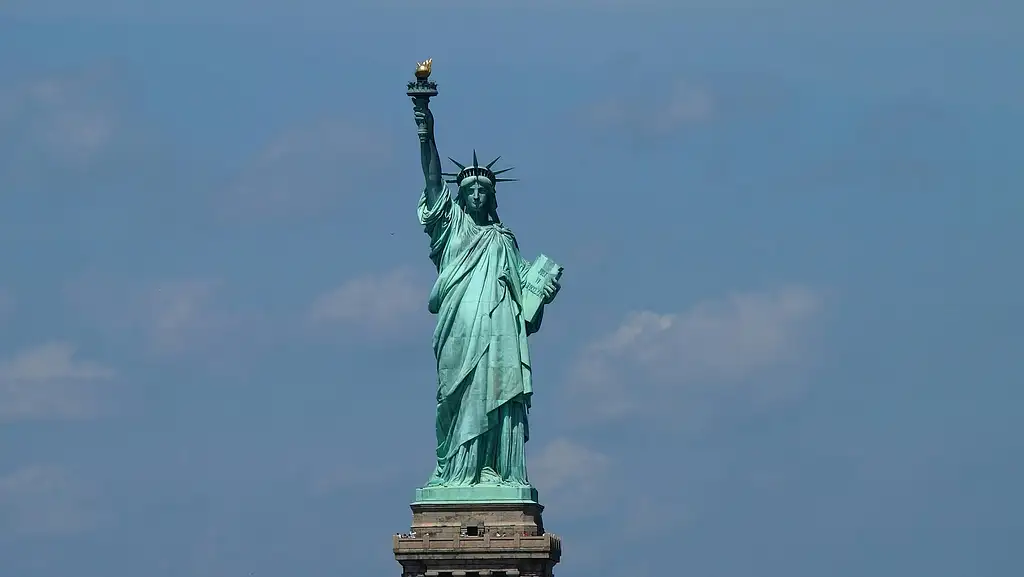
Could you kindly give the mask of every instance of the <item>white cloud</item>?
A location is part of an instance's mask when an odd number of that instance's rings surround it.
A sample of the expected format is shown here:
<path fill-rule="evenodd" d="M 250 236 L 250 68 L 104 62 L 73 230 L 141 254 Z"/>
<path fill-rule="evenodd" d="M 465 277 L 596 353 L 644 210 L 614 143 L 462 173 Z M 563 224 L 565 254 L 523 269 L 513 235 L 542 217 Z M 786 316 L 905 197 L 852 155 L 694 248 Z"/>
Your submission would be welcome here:
<path fill-rule="evenodd" d="M 89 70 L 81 72 L 35 79 L 0 87 L 0 146 L 9 152 L 5 167 L 10 172 L 56 168 L 74 170 L 86 169 L 95 163 L 111 145 L 118 133 L 118 115 L 112 101 L 105 92 L 108 79 L 103 71 Z"/>
<path fill-rule="evenodd" d="M 218 299 L 221 282 L 206 278 L 186 278 L 143 283 L 119 282 L 101 276 L 91 275 L 72 284 L 67 290 L 67 294 L 74 307 L 97 327 L 121 335 L 129 334 L 147 346 L 151 353 L 163 356 L 173 356 L 213 350 L 223 351 L 223 346 L 228 344 L 227 336 L 239 327 L 240 319 L 226 311 Z"/>
<path fill-rule="evenodd" d="M 403 477 L 404 472 L 400 467 L 368 463 L 364 460 L 355 460 L 319 473 L 312 478 L 310 486 L 312 494 L 320 496 L 336 493 L 340 491 L 357 489 L 362 487 L 375 486 Z"/>
<path fill-rule="evenodd" d="M 38 382 L 58 379 L 89 380 L 110 378 L 114 374 L 111 370 L 96 363 L 74 360 L 75 347 L 67 343 L 56 342 L 23 351 L 8 360 L 0 362 L 0 379 L 9 380 Z"/>
<path fill-rule="evenodd" d="M 216 281 L 200 279 L 162 282 L 149 289 L 142 301 L 141 318 L 149 334 L 151 343 L 155 350 L 165 353 L 177 353 L 196 346 L 201 346 L 224 331 L 230 323 L 226 315 L 212 305 L 219 285 Z"/>
<path fill-rule="evenodd" d="M 101 410 L 98 392 L 93 385 L 97 382 L 110 380 L 115 374 L 113 370 L 98 363 L 75 359 L 76 348 L 69 343 L 53 342 L 19 352 L 12 357 L 0 362 L 0 422 L 21 420 L 85 418 L 96 416 Z"/>
<path fill-rule="evenodd" d="M 298 213 L 312 213 L 344 198 L 346 192 L 370 183 L 362 181 L 390 162 L 392 148 L 390 142 L 381 132 L 334 119 L 321 119 L 310 124 L 297 126 L 275 137 L 244 167 L 226 190 L 222 199 L 225 211 L 230 215 L 273 217 Z"/>
<path fill-rule="evenodd" d="M 399 330 L 410 316 L 425 316 L 429 289 L 429 282 L 419 282 L 408 268 L 400 268 L 386 273 L 369 274 L 350 280 L 336 289 L 321 296 L 314 301 L 309 314 L 311 320 L 318 323 L 329 322 L 349 323 L 372 331 L 379 334 Z"/>
<path fill-rule="evenodd" d="M 60 468 L 52 465 L 31 465 L 20 468 L 0 477 L 0 528 L 23 534 L 61 534 L 74 533 L 93 528 L 102 522 L 103 516 L 91 505 L 92 491 L 75 481 Z"/>
<path fill-rule="evenodd" d="M 731 389 L 734 385 L 746 385 L 747 389 L 763 395 L 763 376 L 775 369 L 799 365 L 804 359 L 806 330 L 821 310 L 821 297 L 809 288 L 794 286 L 771 292 L 757 293 L 735 293 L 723 299 L 701 302 L 686 312 L 676 313 L 637 312 L 628 316 L 616 330 L 593 341 L 582 350 L 572 367 L 567 392 L 580 402 L 591 418 L 611 418 L 633 413 L 679 407 L 681 396 L 690 399 L 699 394 Z"/>
<path fill-rule="evenodd" d="M 611 460 L 608 456 L 568 439 L 560 438 L 550 442 L 535 456 L 528 456 L 528 470 L 531 482 L 544 492 L 544 500 L 550 504 L 556 504 L 561 513 L 578 514 L 588 512 L 598 512 L 600 503 L 604 500 L 608 488 L 606 484 L 611 466 Z"/>
<path fill-rule="evenodd" d="M 650 94 L 645 93 L 642 97 L 628 98 L 621 96 L 613 96 L 594 104 L 585 111 L 585 120 L 590 124 L 615 130 L 625 130 L 640 138 L 654 138 L 666 136 L 677 132 L 685 126 L 710 120 L 716 112 L 714 97 L 706 88 L 679 80 L 661 96 L 649 101 Z"/>

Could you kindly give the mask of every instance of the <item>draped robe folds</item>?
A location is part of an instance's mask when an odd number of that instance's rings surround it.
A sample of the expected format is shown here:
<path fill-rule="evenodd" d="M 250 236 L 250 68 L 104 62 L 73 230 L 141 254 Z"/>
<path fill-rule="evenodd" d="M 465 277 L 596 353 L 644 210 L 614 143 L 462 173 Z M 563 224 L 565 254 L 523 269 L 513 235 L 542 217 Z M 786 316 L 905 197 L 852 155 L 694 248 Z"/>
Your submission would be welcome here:
<path fill-rule="evenodd" d="M 522 313 L 522 280 L 530 265 L 521 255 L 513 233 L 498 222 L 479 226 L 452 197 L 447 185 L 431 207 L 424 191 L 418 207 L 419 218 L 431 240 L 431 258 L 439 273 L 429 298 L 429 311 L 439 316 L 433 338 L 438 374 L 436 429 L 437 439 L 437 466 L 427 486 L 467 486 L 481 484 L 528 486 L 523 446 L 529 437 L 527 414 L 531 403 L 532 383 L 527 335 L 539 329 L 540 317 L 535 324 L 525 322 Z"/>

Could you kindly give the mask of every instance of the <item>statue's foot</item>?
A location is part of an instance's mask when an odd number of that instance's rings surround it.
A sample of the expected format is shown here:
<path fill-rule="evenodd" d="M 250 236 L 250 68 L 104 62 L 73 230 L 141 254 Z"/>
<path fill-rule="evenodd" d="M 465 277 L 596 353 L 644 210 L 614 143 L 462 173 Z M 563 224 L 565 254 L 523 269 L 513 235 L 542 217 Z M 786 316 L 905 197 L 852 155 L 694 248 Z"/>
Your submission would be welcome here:
<path fill-rule="evenodd" d="M 502 480 L 500 476 L 495 470 L 490 467 L 484 467 L 481 471 L 479 478 L 478 484 L 492 486 L 501 484 Z"/>

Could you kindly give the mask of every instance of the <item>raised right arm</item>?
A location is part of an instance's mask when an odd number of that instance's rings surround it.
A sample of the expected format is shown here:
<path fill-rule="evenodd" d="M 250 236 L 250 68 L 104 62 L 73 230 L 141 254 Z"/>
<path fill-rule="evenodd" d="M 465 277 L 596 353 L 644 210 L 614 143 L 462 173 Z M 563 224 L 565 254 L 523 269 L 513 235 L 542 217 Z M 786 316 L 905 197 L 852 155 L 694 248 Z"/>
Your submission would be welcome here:
<path fill-rule="evenodd" d="M 414 111 L 420 143 L 421 157 L 421 164 L 425 179 L 425 193 L 428 206 L 433 206 L 444 189 L 441 172 L 441 166 L 434 136 L 434 128 L 432 112 L 428 109 L 428 99 L 413 98 Z"/>

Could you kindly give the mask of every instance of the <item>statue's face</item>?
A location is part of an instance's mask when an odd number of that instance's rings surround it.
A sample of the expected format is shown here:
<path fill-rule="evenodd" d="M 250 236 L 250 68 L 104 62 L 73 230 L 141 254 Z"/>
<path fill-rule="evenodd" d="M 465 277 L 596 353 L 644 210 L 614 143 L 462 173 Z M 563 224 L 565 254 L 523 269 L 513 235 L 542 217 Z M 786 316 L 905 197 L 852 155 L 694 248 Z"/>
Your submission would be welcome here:
<path fill-rule="evenodd" d="M 493 185 L 485 178 L 474 177 L 463 183 L 462 184 L 460 193 L 464 196 L 467 208 L 470 212 L 477 213 L 485 210 L 490 206 L 494 193 Z"/>

